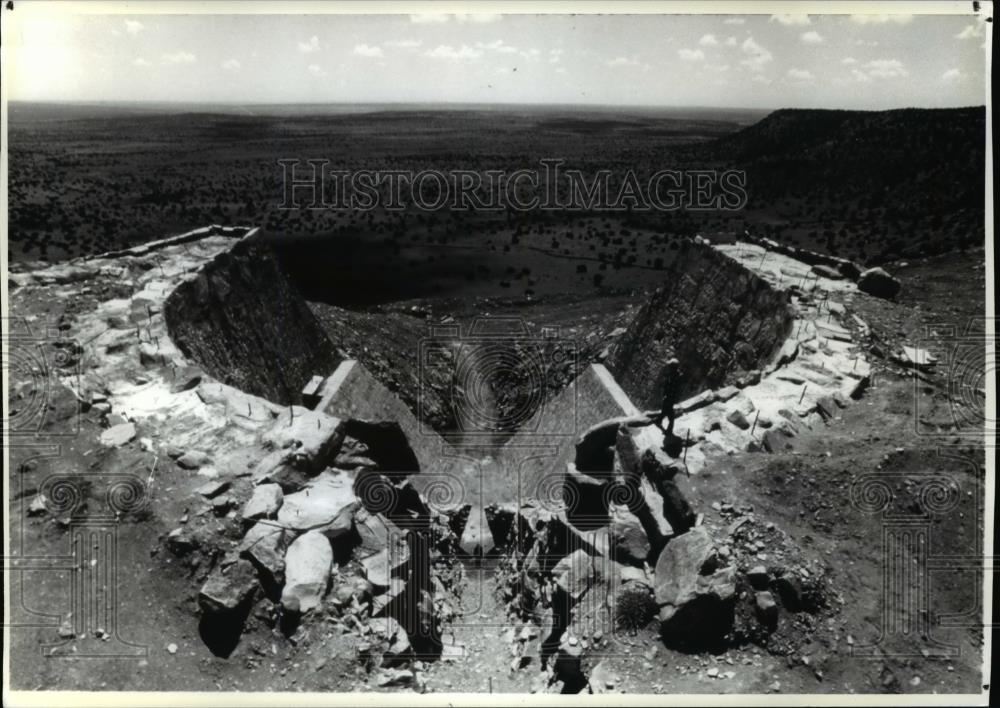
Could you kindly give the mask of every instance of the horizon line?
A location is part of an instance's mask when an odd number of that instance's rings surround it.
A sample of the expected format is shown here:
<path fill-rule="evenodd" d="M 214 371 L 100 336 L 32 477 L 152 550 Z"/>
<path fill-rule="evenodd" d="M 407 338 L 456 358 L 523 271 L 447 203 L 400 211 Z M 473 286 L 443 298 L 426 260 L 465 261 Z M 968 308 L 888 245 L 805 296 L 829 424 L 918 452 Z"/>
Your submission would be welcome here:
<path fill-rule="evenodd" d="M 901 110 L 951 110 L 967 108 L 985 108 L 986 103 L 948 106 L 901 105 L 889 108 L 835 108 L 786 105 L 767 107 L 734 106 L 691 104 L 679 105 L 657 104 L 575 103 L 554 102 L 550 103 L 519 102 L 441 101 L 221 101 L 157 99 L 14 99 L 8 97 L 7 104 L 43 104 L 89 106 L 135 105 L 144 106 L 250 106 L 271 107 L 294 106 L 429 106 L 452 107 L 476 106 L 489 107 L 594 108 L 660 110 L 702 110 L 772 112 L 786 110 L 850 111 L 874 113 Z"/>

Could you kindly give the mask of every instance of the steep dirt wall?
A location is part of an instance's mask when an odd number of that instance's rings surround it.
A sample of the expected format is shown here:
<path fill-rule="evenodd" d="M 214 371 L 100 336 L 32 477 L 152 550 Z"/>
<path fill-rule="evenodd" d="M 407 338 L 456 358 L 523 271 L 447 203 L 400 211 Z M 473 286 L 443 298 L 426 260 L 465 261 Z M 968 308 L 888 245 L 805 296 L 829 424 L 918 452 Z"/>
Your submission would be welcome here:
<path fill-rule="evenodd" d="M 163 307 L 170 338 L 186 356 L 212 376 L 237 388 L 281 404 L 299 402 L 301 390 L 314 374 L 327 375 L 335 369 L 338 361 L 335 351 L 310 310 L 279 266 L 270 248 L 252 235 L 234 244 L 233 248 L 208 262 L 195 277 L 183 282 L 170 294 Z"/>
<path fill-rule="evenodd" d="M 662 387 L 661 368 L 672 355 L 680 360 L 684 376 L 684 397 L 731 382 L 744 373 L 765 366 L 789 334 L 793 319 L 786 293 L 780 292 L 733 260 L 707 245 L 686 242 L 665 278 L 665 282 L 640 309 L 626 331 L 612 349 L 606 366 L 631 399 L 643 409 L 658 408 Z"/>

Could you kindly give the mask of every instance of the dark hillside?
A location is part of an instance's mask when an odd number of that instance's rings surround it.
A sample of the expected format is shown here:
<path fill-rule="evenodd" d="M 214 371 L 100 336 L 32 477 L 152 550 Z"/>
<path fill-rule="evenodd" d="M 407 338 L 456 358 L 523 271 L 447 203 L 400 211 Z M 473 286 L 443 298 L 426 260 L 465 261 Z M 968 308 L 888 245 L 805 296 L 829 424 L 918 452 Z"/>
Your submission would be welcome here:
<path fill-rule="evenodd" d="M 774 112 L 760 122 L 702 147 L 701 160 L 747 170 L 748 221 L 776 239 L 871 263 L 979 246 L 984 238 L 985 107 L 949 109 L 909 109 L 875 112 L 784 109 Z"/>

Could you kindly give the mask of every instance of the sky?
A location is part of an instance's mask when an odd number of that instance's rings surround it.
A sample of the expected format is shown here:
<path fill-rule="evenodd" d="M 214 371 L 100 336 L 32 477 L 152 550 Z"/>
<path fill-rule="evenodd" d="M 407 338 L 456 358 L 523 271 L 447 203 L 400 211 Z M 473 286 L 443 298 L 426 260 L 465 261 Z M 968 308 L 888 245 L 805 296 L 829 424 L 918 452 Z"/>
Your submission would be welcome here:
<path fill-rule="evenodd" d="M 338 102 L 349 103 L 533 103 L 766 108 L 795 107 L 870 109 L 980 105 L 984 103 L 988 24 L 980 16 L 968 15 L 454 15 L 78 15 L 15 12 L 5 15 L 6 91 L 10 100 L 157 101 L 264 103 Z"/>

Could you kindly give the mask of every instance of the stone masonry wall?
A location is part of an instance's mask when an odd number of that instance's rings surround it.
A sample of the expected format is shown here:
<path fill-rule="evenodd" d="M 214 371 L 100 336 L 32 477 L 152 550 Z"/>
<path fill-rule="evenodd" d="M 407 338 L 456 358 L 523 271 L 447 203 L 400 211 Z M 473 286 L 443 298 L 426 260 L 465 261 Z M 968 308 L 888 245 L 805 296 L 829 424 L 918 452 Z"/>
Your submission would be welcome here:
<path fill-rule="evenodd" d="M 335 350 L 304 301 L 281 269 L 270 248 L 251 235 L 238 242 L 227 252 L 220 254 L 202 268 L 196 276 L 181 283 L 170 295 L 163 306 L 170 337 L 184 355 L 220 381 L 280 404 L 298 403 L 302 389 L 314 374 L 328 375 L 339 363 Z"/>
<path fill-rule="evenodd" d="M 641 308 L 625 333 L 616 343 L 606 363 L 608 369 L 636 405 L 644 409 L 659 408 L 662 385 L 661 372 L 663 364 L 673 355 L 680 360 L 684 376 L 682 398 L 735 381 L 742 374 L 766 366 L 788 336 L 793 319 L 787 293 L 780 292 L 743 266 L 707 245 L 685 241 L 682 252 L 666 275 L 665 282 Z"/>

